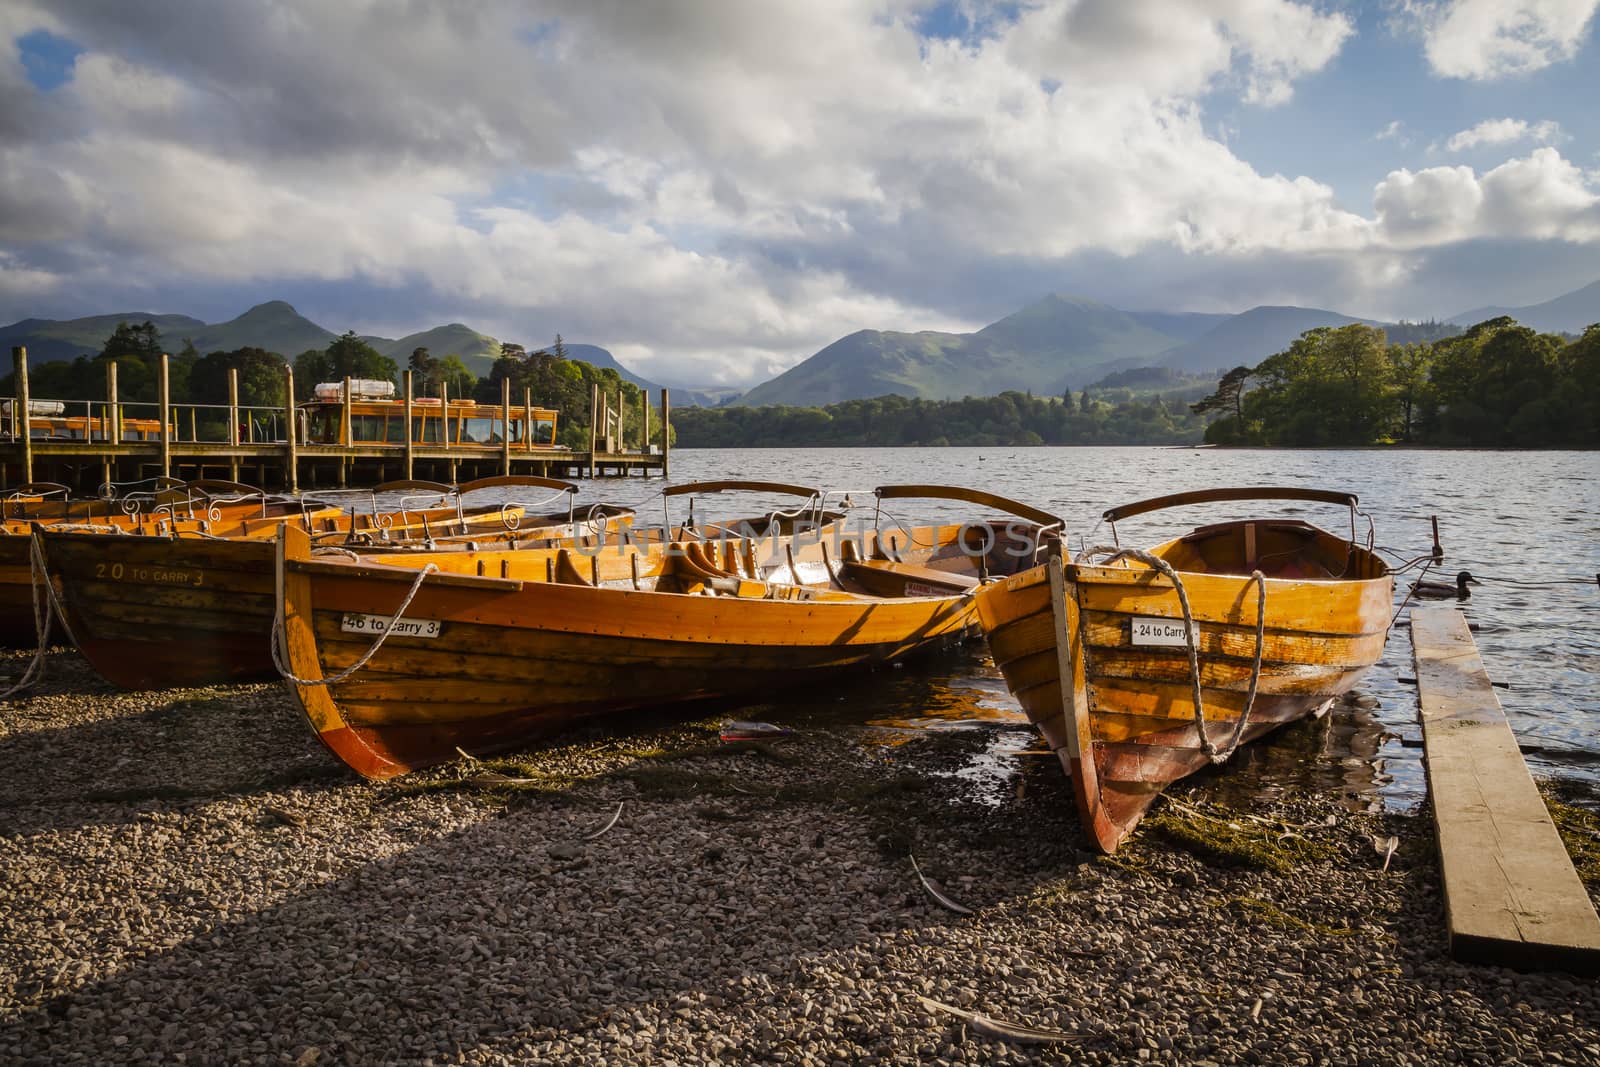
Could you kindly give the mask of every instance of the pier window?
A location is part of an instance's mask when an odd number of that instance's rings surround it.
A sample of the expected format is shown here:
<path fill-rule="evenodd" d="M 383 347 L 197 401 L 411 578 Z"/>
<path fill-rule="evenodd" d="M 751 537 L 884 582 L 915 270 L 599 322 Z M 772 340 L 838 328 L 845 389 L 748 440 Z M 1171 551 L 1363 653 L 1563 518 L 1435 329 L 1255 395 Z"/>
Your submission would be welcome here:
<path fill-rule="evenodd" d="M 498 444 L 501 440 L 499 429 L 499 419 L 494 417 L 475 417 L 464 418 L 461 440 L 465 444 Z"/>
<path fill-rule="evenodd" d="M 533 443 L 544 445 L 550 445 L 554 443 L 555 435 L 555 422 L 552 417 L 536 417 L 533 423 Z"/>
<path fill-rule="evenodd" d="M 418 416 L 413 418 L 413 440 L 422 443 L 439 443 L 441 439 L 441 427 L 442 421 L 439 417 Z"/>
<path fill-rule="evenodd" d="M 352 440 L 362 442 L 380 442 L 385 440 L 386 432 L 386 416 L 379 414 L 352 415 Z"/>
<path fill-rule="evenodd" d="M 314 412 L 307 437 L 307 443 L 334 444 L 339 442 L 339 427 L 340 411 L 336 409 L 332 410 L 324 410 Z"/>

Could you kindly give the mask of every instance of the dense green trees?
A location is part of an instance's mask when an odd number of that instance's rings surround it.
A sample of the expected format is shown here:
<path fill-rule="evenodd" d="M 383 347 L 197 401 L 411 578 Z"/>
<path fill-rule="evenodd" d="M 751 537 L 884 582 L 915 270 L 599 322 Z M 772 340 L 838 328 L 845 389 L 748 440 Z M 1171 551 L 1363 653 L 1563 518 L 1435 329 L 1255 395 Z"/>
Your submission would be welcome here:
<path fill-rule="evenodd" d="M 1250 368 L 1236 368 L 1223 378 L 1216 392 L 1191 407 L 1198 413 L 1224 412 L 1207 427 L 1206 440 L 1214 443 L 1310 446 L 1411 442 L 1453 446 L 1528 447 L 1600 445 L 1600 384 L 1595 363 L 1600 342 L 1600 326 L 1592 326 L 1576 341 L 1535 331 L 1503 317 L 1480 323 L 1462 333 L 1429 341 L 1390 344 L 1382 330 L 1361 324 L 1307 331 L 1287 349 Z"/>
<path fill-rule="evenodd" d="M 229 352 L 213 352 L 196 360 L 189 375 L 187 391 L 183 399 L 197 403 L 228 404 L 228 370 L 238 370 L 239 402 L 246 406 L 281 406 L 285 398 L 284 359 L 276 354 L 256 347 L 246 347 Z"/>
<path fill-rule="evenodd" d="M 586 451 L 589 445 L 589 413 L 592 386 L 598 384 L 602 393 L 614 398 L 620 393 L 626 402 L 625 441 L 635 448 L 640 438 L 644 392 L 622 378 L 615 369 L 595 367 L 585 362 L 567 359 L 559 353 L 566 351 L 558 334 L 552 351 L 541 349 L 525 355 L 523 346 L 502 344 L 502 355 L 492 366 L 489 374 L 478 382 L 474 396 L 482 402 L 498 403 L 501 397 L 502 380 L 510 379 L 512 403 L 520 403 L 526 390 L 531 390 L 534 404 L 557 409 L 563 414 L 558 424 L 558 443 Z M 659 409 L 653 409 L 651 419 L 653 436 L 659 433 Z"/>
<path fill-rule="evenodd" d="M 347 331 L 323 350 L 310 349 L 296 356 L 294 363 L 296 391 L 300 399 L 309 399 L 316 385 L 325 382 L 341 382 L 345 378 L 398 382 L 398 368 L 394 360 L 384 356 L 352 331 Z"/>
<path fill-rule="evenodd" d="M 834 404 L 823 408 L 763 407 L 685 408 L 674 411 L 673 422 L 679 444 L 687 447 L 870 446 L 952 445 L 1019 446 L 1047 444 L 1155 444 L 1198 442 L 1203 420 L 1160 397 L 1130 400 L 1116 405 L 1095 401 L 1085 393 L 1080 406 L 1058 397 L 1036 397 L 1013 390 L 993 397 L 940 401 L 891 395 Z"/>

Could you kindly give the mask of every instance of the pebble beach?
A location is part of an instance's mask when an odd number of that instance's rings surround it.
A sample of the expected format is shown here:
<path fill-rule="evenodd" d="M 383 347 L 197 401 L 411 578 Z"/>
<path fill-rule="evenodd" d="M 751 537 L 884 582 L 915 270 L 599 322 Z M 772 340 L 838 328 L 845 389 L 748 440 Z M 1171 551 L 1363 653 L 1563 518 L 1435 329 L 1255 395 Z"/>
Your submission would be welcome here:
<path fill-rule="evenodd" d="M 358 780 L 322 750 L 282 688 L 268 685 L 123 694 L 107 687 L 72 652 L 52 652 L 43 684 L 0 710 L 0 1063 L 812 1064 L 1123 1063 L 1358 1065 L 1600 1062 L 1600 1000 L 1594 980 L 1460 965 L 1448 959 L 1431 823 L 1425 814 L 1353 812 L 1319 792 L 1243 800 L 1205 776 L 1179 787 L 1115 857 L 1084 854 L 1060 767 L 1027 760 L 998 803 L 973 800 L 955 772 L 986 744 L 984 730 L 931 732 L 886 748 L 831 730 L 762 743 L 720 743 L 719 718 L 634 720 L 376 785 Z M 8 653 L 0 675 L 19 676 L 28 655 Z M 1372 843 L 1393 836 L 1398 844 L 1388 862 Z"/>

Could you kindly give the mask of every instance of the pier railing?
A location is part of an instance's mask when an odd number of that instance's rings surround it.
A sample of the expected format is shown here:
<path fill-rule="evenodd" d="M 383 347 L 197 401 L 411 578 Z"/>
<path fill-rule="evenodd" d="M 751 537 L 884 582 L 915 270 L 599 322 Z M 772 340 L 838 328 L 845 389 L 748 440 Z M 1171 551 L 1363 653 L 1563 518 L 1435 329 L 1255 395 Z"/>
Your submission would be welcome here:
<path fill-rule="evenodd" d="M 86 481 L 89 466 L 100 466 L 100 481 L 109 482 L 124 464 L 137 466 L 136 475 L 173 475 L 175 455 L 203 475 L 207 466 L 227 467 L 231 478 L 238 481 L 241 465 L 254 463 L 263 482 L 267 466 L 282 470 L 284 487 L 298 489 L 302 464 L 312 474 L 334 464 L 339 485 L 346 485 L 356 461 L 376 466 L 381 474 L 389 463 L 411 479 L 420 462 L 456 478 L 458 465 L 510 475 L 514 466 L 549 474 L 553 469 L 574 475 L 669 472 L 670 443 L 668 390 L 661 390 L 660 446 L 653 449 L 649 403 L 643 405 L 637 452 L 626 445 L 626 399 L 620 394 L 613 399 L 595 387 L 591 395 L 590 448 L 585 452 L 535 443 L 529 433 L 512 442 L 508 426 L 511 399 L 509 381 L 503 382 L 496 441 L 413 441 L 414 398 L 411 371 L 402 372 L 404 441 L 358 441 L 352 433 L 350 379 L 345 378 L 337 442 L 307 443 L 304 416 L 296 406 L 292 367 L 285 367 L 283 405 L 240 405 L 237 370 L 229 369 L 227 404 L 170 401 L 169 356 L 160 356 L 157 401 L 129 401 L 119 397 L 116 362 L 106 364 L 106 399 L 55 400 L 30 395 L 26 349 L 13 348 L 16 395 L 0 398 L 0 484 L 35 481 L 35 459 L 43 459 L 75 476 L 64 480 Z M 523 409 L 533 410 L 531 391 L 524 390 Z"/>

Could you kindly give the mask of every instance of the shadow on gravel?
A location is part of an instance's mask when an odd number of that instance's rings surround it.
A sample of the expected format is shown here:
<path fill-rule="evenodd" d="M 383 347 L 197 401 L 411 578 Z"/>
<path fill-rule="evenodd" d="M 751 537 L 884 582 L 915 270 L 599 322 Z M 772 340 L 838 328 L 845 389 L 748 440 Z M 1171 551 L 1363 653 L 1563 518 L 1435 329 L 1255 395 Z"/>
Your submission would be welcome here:
<path fill-rule="evenodd" d="M 1072 861 L 1072 849 L 1038 842 L 1071 840 L 1059 796 L 1042 795 L 1001 815 L 957 804 L 953 812 L 934 790 L 874 786 L 861 772 L 893 771 L 847 758 L 776 764 L 757 749 L 712 749 L 671 759 L 668 765 L 590 778 L 557 795 L 494 796 L 504 807 L 466 830 L 435 838 L 140 962 L 0 1023 L 0 1049 L 18 1043 L 25 1063 L 105 1056 L 121 1026 L 131 1020 L 124 1056 L 167 1060 L 182 1049 L 193 1063 L 288 1057 L 315 1045 L 326 1062 L 386 1062 L 522 1049 L 543 1040 L 568 1040 L 606 1026 L 682 1025 L 683 998 L 709 994 L 717 1008 L 734 1008 L 743 997 L 766 1001 L 816 987 L 815 961 L 863 946 L 888 952 L 897 933 L 963 922 L 929 902 L 900 850 L 915 845 L 925 868 L 946 879 L 946 889 L 978 906 L 1026 889 L 1026 868 L 1057 872 Z M 439 803 L 438 791 L 394 792 L 383 811 L 395 813 Z M 868 1018 L 838 1023 L 864 1044 L 881 1038 Z M 589 841 L 620 799 L 626 803 L 616 827 Z M 691 796 L 676 796 L 670 783 L 702 783 Z"/>
<path fill-rule="evenodd" d="M 278 686 L 264 685 L 127 693 L 104 684 L 73 653 L 52 653 L 46 680 L 30 698 L 37 702 L 0 705 L 8 729 L 0 738 L 0 765 L 8 770 L 0 779 L 0 833 L 16 834 L 131 821 L 141 802 L 182 802 L 268 791 L 298 784 L 354 778 L 327 754 L 287 695 Z"/>

